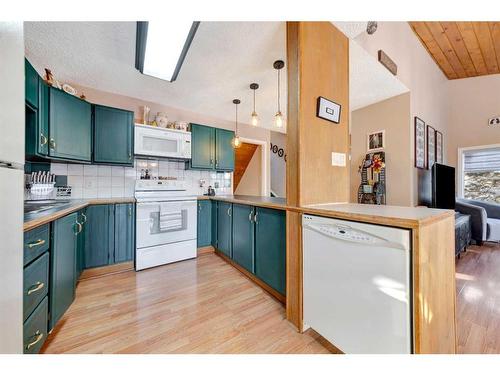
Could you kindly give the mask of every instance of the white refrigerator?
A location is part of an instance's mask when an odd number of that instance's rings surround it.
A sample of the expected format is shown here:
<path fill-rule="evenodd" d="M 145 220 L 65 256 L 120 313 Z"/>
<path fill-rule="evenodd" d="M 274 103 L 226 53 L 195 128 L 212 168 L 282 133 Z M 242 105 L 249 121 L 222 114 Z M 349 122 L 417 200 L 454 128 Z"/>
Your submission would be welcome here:
<path fill-rule="evenodd" d="M 2 86 L 0 93 L 0 246 L 0 353 L 23 353 L 23 295 L 23 216 L 24 148 L 25 109 L 24 98 L 24 55 L 23 22 L 0 22 L 0 80 Z"/>

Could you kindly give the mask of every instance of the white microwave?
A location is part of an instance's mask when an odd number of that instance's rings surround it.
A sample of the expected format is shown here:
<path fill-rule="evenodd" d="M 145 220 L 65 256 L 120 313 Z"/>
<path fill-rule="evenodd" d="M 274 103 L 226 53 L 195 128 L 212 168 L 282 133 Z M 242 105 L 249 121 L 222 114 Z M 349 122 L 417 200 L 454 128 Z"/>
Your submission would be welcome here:
<path fill-rule="evenodd" d="M 189 132 L 177 130 L 159 128 L 146 125 L 139 125 L 135 124 L 135 142 L 134 153 L 138 156 L 146 156 L 164 158 L 172 158 L 191 159 L 191 133 Z"/>

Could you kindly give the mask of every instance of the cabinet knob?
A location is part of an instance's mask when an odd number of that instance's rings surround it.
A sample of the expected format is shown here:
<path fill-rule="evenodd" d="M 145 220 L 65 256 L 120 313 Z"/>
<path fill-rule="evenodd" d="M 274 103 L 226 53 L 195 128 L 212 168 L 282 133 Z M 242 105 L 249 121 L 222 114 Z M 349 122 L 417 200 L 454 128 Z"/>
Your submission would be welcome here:
<path fill-rule="evenodd" d="M 132 156 L 130 152 L 128 155 L 128 159 L 131 160 L 132 158 Z"/>
<path fill-rule="evenodd" d="M 52 137 L 49 142 L 49 147 L 54 150 L 55 150 L 56 146 L 56 143 L 54 139 Z"/>
<path fill-rule="evenodd" d="M 44 136 L 41 132 L 40 134 L 40 145 L 42 145 L 42 146 L 47 144 L 48 142 L 48 140 L 46 136 Z"/>

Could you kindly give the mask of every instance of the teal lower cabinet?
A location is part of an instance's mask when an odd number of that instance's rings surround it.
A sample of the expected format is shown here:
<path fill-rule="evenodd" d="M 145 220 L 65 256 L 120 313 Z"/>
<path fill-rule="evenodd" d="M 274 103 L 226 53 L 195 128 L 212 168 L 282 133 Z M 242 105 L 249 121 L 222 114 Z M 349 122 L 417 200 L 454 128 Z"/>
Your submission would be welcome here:
<path fill-rule="evenodd" d="M 197 247 L 203 247 L 210 246 L 212 242 L 212 204 L 210 200 L 198 200 L 197 205 L 198 210 L 197 215 Z"/>
<path fill-rule="evenodd" d="M 123 204 L 112 204 L 94 205 L 87 207 L 86 212 L 85 242 L 84 259 L 84 269 L 98 267 L 128 261 L 133 261 L 135 249 L 135 203 L 125 203 Z"/>
<path fill-rule="evenodd" d="M 227 257 L 232 258 L 232 212 L 231 214 L 232 207 L 231 203 L 219 201 L 217 207 L 217 249 L 227 256 Z"/>
<path fill-rule="evenodd" d="M 281 294 L 286 295 L 286 211 L 257 207 L 255 217 L 255 274 L 256 276 Z"/>
<path fill-rule="evenodd" d="M 23 322 L 27 319 L 33 311 L 48 293 L 49 283 L 49 269 L 50 257 L 48 252 L 46 252 L 30 264 L 25 267 L 23 274 Z"/>
<path fill-rule="evenodd" d="M 76 273 L 75 283 L 77 282 L 84 268 L 84 263 L 85 241 L 85 237 L 87 225 L 87 220 L 86 209 L 84 209 L 80 211 L 79 210 L 77 219 L 78 223 L 77 246 Z"/>
<path fill-rule="evenodd" d="M 113 255 L 114 251 L 114 205 L 105 205 L 95 205 L 87 207 L 86 214 L 87 219 L 85 231 L 84 260 L 84 268 L 93 268 L 110 264 L 110 259 Z"/>
<path fill-rule="evenodd" d="M 254 249 L 255 227 L 253 220 L 254 212 L 254 207 L 245 205 L 233 204 L 232 213 L 233 226 L 232 235 L 232 260 L 240 265 L 250 272 L 254 273 L 254 266 L 255 256 Z"/>
<path fill-rule="evenodd" d="M 124 204 L 115 204 L 114 231 L 114 249 L 112 263 L 117 263 L 131 261 L 134 259 L 135 244 L 135 205 L 132 203 L 128 203 Z"/>
<path fill-rule="evenodd" d="M 48 331 L 47 325 L 49 306 L 48 298 L 46 295 L 44 298 L 23 325 L 23 350 L 24 354 L 37 354 L 40 350 L 46 339 Z"/>
<path fill-rule="evenodd" d="M 215 248 L 217 248 L 217 228 L 218 204 L 218 202 L 214 200 L 211 200 L 211 245 Z"/>
<path fill-rule="evenodd" d="M 76 263 L 77 237 L 79 226 L 77 225 L 78 213 L 73 213 L 53 222 L 52 229 L 52 246 L 50 251 L 51 255 L 50 259 L 51 267 L 50 290 L 50 315 L 49 328 L 52 329 L 70 306 L 74 299 L 75 295 Z"/>

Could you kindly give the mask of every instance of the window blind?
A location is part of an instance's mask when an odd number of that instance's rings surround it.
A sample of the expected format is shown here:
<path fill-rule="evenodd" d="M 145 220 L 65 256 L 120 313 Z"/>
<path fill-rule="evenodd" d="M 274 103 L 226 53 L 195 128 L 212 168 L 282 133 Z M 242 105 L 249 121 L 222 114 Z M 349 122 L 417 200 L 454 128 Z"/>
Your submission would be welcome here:
<path fill-rule="evenodd" d="M 500 148 L 493 149 L 473 150 L 464 153 L 464 172 L 483 172 L 500 171 Z"/>

